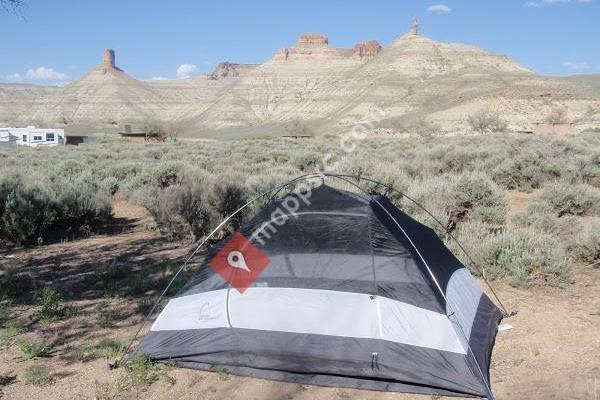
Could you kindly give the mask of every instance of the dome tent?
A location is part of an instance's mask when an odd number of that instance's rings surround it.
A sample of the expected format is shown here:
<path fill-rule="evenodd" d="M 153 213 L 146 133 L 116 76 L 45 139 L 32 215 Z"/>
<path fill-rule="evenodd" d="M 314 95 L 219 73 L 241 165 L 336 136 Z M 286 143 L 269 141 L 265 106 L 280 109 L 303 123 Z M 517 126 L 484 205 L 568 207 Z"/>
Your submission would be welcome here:
<path fill-rule="evenodd" d="M 433 230 L 419 223 L 395 207 L 384 195 L 359 194 L 322 185 L 308 192 L 289 193 L 271 202 L 240 230 L 210 248 L 203 265 L 161 312 L 138 348 L 153 360 L 173 362 L 186 367 L 205 370 L 220 366 L 235 374 L 297 383 L 387 391 L 494 398 L 488 382 L 491 352 L 502 313 L 481 289 L 466 268 L 444 245 Z"/>

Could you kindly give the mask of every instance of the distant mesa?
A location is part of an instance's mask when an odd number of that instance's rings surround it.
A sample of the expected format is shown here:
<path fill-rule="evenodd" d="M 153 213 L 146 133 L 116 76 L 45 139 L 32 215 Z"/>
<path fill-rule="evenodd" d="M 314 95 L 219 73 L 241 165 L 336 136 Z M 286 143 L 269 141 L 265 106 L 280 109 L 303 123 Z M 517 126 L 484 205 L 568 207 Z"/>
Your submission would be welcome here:
<path fill-rule="evenodd" d="M 351 57 L 360 59 L 373 57 L 381 51 L 383 47 L 377 41 L 373 40 L 359 43 L 353 48 L 334 48 L 330 46 L 328 37 L 322 34 L 314 34 L 305 34 L 301 35 L 296 43 L 293 47 L 280 49 L 276 52 L 275 59 L 282 60 L 287 60 L 294 56 L 316 56 L 328 58 Z"/>
<path fill-rule="evenodd" d="M 302 34 L 299 39 L 298 44 L 323 44 L 327 45 L 329 42 L 327 37 L 321 34 Z"/>

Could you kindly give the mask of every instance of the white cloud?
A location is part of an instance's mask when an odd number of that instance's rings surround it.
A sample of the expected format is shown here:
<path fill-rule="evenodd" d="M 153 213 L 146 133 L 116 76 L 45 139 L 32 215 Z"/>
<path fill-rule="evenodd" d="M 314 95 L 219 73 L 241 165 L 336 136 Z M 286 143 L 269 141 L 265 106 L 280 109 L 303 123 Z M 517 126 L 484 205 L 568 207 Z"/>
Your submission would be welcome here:
<path fill-rule="evenodd" d="M 166 79 L 168 78 L 161 76 L 154 76 L 156 77 L 152 77 L 151 80 L 156 81 L 168 80 Z"/>
<path fill-rule="evenodd" d="M 427 8 L 427 11 L 440 14 L 448 14 L 451 12 L 451 8 L 444 4 L 434 4 L 436 5 L 432 5 Z"/>
<path fill-rule="evenodd" d="M 176 71 L 176 75 L 178 79 L 182 79 L 189 78 L 193 72 L 195 72 L 197 69 L 196 65 L 192 64 L 184 63 L 179 66 Z"/>
<path fill-rule="evenodd" d="M 0 79 L 4 81 L 11 82 L 21 82 L 23 81 L 23 77 L 18 73 L 14 73 L 12 74 L 4 75 L 0 75 Z"/>
<path fill-rule="evenodd" d="M 67 79 L 67 75 L 61 72 L 55 71 L 51 68 L 46 68 L 41 66 L 35 69 L 29 69 L 26 74 L 27 80 L 37 82 L 50 82 L 63 81 Z"/>
<path fill-rule="evenodd" d="M 547 5 L 558 4 L 562 4 L 569 3 L 572 1 L 570 0 L 538 0 L 536 1 L 527 1 L 524 5 L 527 7 L 542 7 Z M 580 3 L 590 3 L 594 0 L 578 0 L 575 2 Z"/>
<path fill-rule="evenodd" d="M 581 71 L 586 70 L 590 68 L 589 65 L 585 62 L 579 62 L 567 61 L 562 63 L 563 67 L 564 67 L 572 71 Z"/>
<path fill-rule="evenodd" d="M 526 8 L 527 7 L 540 7 L 551 4 L 562 3 L 567 3 L 571 0 L 541 0 L 539 1 L 529 1 L 525 3 Z"/>

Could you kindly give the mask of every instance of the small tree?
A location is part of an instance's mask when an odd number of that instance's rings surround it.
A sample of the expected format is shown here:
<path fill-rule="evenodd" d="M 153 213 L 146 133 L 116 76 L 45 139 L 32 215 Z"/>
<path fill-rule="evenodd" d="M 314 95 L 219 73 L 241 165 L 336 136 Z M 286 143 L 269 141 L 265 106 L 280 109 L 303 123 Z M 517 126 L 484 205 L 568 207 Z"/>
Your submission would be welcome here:
<path fill-rule="evenodd" d="M 422 137 L 432 137 L 438 135 L 442 130 L 441 126 L 424 118 L 420 118 L 418 121 L 410 123 L 406 129 L 411 136 Z"/>
<path fill-rule="evenodd" d="M 178 138 L 183 131 L 183 125 L 178 121 L 172 121 L 167 124 L 166 129 L 166 134 L 168 138 L 174 141 Z"/>
<path fill-rule="evenodd" d="M 508 123 L 500 118 L 499 114 L 495 112 L 488 110 L 481 110 L 468 117 L 468 122 L 472 128 L 475 132 L 484 133 L 502 132 L 508 130 Z"/>
<path fill-rule="evenodd" d="M 148 117 L 143 124 L 143 131 L 146 136 L 146 140 L 155 139 L 155 140 L 164 141 L 167 136 L 165 128 L 163 123 L 160 119 L 152 117 Z"/>
<path fill-rule="evenodd" d="M 311 136 L 314 134 L 304 121 L 298 118 L 296 118 L 286 123 L 285 128 L 286 134 L 292 136 Z"/>

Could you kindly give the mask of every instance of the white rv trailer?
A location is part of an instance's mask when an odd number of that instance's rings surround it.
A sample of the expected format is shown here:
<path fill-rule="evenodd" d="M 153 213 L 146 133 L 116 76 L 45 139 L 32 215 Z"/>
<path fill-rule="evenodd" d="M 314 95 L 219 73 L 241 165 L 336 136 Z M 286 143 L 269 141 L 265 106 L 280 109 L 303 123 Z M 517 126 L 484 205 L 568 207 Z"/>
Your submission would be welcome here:
<path fill-rule="evenodd" d="M 0 128 L 0 144 L 5 146 L 18 145 L 33 147 L 38 147 L 64 145 L 65 143 L 65 138 L 64 129 L 37 128 L 33 126 L 22 128 L 10 127 L 4 128 Z"/>

